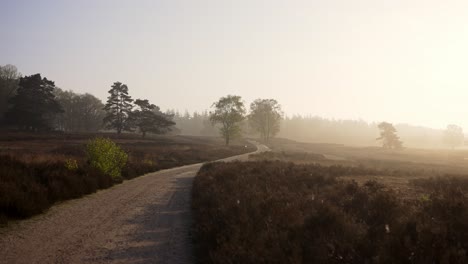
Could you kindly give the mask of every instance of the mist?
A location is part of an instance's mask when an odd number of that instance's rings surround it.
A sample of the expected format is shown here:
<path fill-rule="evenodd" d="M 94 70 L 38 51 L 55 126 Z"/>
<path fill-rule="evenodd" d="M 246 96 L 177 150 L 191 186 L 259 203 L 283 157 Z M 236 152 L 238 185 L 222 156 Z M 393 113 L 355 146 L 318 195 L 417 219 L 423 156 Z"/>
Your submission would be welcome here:
<path fill-rule="evenodd" d="M 134 98 L 146 98 L 163 109 L 187 110 L 191 113 L 209 111 L 212 103 L 225 94 L 241 95 L 247 104 L 258 98 L 274 98 L 280 102 L 286 115 L 317 116 L 327 119 L 344 120 L 364 120 L 371 123 L 385 121 L 395 124 L 403 123 L 443 130 L 449 124 L 456 124 L 468 130 L 468 110 L 466 106 L 468 79 L 463 69 L 467 68 L 468 33 L 466 29 L 468 4 L 464 1 L 452 0 L 441 6 L 439 1 L 374 1 L 368 0 L 350 1 L 234 1 L 138 1 L 113 1 L 63 1 L 22 2 L 6 1 L 0 10 L 0 32 L 5 40 L 0 51 L 0 65 L 15 64 L 25 76 L 40 73 L 53 79 L 58 87 L 83 94 L 90 93 L 105 102 L 109 85 L 119 80 L 131 87 Z"/>

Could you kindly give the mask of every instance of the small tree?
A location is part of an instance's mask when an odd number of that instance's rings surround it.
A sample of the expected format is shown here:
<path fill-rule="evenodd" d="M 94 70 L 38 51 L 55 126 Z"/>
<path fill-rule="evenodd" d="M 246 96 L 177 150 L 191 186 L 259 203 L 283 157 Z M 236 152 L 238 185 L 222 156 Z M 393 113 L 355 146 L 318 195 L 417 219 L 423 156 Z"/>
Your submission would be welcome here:
<path fill-rule="evenodd" d="M 147 132 L 158 134 L 163 134 L 169 131 L 171 126 L 175 125 L 168 115 L 166 115 L 159 111 L 159 107 L 153 104 L 150 104 L 148 100 L 135 99 L 135 105 L 139 108 L 132 112 L 132 119 L 135 124 L 139 129 L 142 134 L 142 137 L 145 137 Z"/>
<path fill-rule="evenodd" d="M 279 132 L 280 128 L 280 123 L 282 116 L 282 112 L 281 107 L 277 101 L 273 99 L 256 99 L 250 106 L 250 113 L 248 116 L 248 120 L 250 125 L 255 131 L 259 133 L 261 137 L 264 142 L 268 142 L 270 138 L 274 136 Z"/>
<path fill-rule="evenodd" d="M 35 131 L 40 130 L 46 130 L 51 129 L 53 120 L 57 114 L 63 112 L 61 105 L 57 101 L 54 94 L 55 86 L 54 82 L 46 78 L 42 78 L 40 74 L 33 75 L 20 78 L 18 88 L 15 95 L 9 101 L 11 105 L 10 109 L 6 112 L 5 117 L 7 121 L 10 125 L 14 125 L 22 129 Z"/>
<path fill-rule="evenodd" d="M 444 136 L 443 140 L 445 144 L 452 148 L 452 149 L 459 146 L 462 146 L 464 142 L 464 135 L 463 130 L 461 127 L 452 124 L 447 126 L 446 130 L 444 132 Z"/>
<path fill-rule="evenodd" d="M 378 127 L 381 131 L 380 132 L 380 137 L 376 139 L 378 140 L 382 140 L 382 142 L 383 148 L 394 149 L 400 149 L 403 147 L 402 142 L 399 138 L 396 133 L 397 132 L 393 125 L 391 123 L 383 122 L 378 125 Z"/>
<path fill-rule="evenodd" d="M 210 113 L 210 120 L 213 124 L 217 124 L 217 123 L 221 125 L 220 132 L 222 136 L 225 140 L 226 145 L 229 145 L 231 139 L 239 135 L 241 131 L 240 127 L 240 123 L 244 118 L 245 112 L 245 108 L 240 96 L 229 95 L 221 98 L 217 102 L 213 103 L 212 108 L 214 108 L 214 111 Z"/>
<path fill-rule="evenodd" d="M 109 91 L 110 95 L 104 108 L 107 113 L 103 120 L 106 125 L 106 128 L 112 129 L 116 129 L 118 134 L 121 134 L 122 131 L 132 131 L 132 123 L 129 117 L 132 111 L 133 106 L 131 96 L 128 95 L 128 86 L 119 82 L 115 82 L 111 87 L 112 87 Z"/>
<path fill-rule="evenodd" d="M 87 159 L 90 165 L 116 180 L 121 180 L 121 172 L 127 162 L 128 156 L 118 145 L 111 140 L 106 138 L 97 138 L 88 142 L 86 146 Z"/>

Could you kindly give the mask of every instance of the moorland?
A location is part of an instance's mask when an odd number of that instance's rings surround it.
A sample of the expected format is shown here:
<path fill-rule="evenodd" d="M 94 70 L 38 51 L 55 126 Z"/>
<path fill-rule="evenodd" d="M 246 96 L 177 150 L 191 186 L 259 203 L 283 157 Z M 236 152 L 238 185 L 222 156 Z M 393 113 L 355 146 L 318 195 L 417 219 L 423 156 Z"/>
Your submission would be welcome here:
<path fill-rule="evenodd" d="M 273 151 L 252 155 L 249 162 L 221 163 L 210 163 L 202 167 L 194 182 L 192 207 L 194 215 L 195 244 L 197 260 L 201 263 L 466 263 L 468 243 L 468 163 L 465 158 L 468 154 L 466 150 L 385 149 L 374 147 L 350 147 L 342 145 L 304 143 L 281 139 L 274 139 L 268 144 Z"/>
<path fill-rule="evenodd" d="M 147 173 L 179 166 L 214 160 L 253 151 L 256 147 L 242 140 L 235 142 L 230 146 L 225 146 L 221 139 L 206 137 L 180 136 L 161 136 L 153 135 L 143 138 L 133 134 L 93 133 L 43 133 L 5 132 L 0 134 L 0 223 L 5 224 L 10 220 L 26 218 L 40 213 L 58 202 L 83 196 Z M 118 178 L 103 172 L 90 164 L 87 156 L 86 147 L 89 142 L 96 138 L 107 138 L 116 143 L 127 155 L 127 160 Z"/>

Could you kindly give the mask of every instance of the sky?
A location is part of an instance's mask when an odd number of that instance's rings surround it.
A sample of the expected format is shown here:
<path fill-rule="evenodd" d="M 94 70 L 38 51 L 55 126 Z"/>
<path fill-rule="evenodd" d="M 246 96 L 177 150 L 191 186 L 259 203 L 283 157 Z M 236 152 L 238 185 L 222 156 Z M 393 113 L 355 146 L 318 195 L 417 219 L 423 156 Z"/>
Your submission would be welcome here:
<path fill-rule="evenodd" d="M 468 131 L 468 1 L 441 0 L 283 0 L 160 0 L 79 0 L 44 0 L 40 1 L 0 0 L 0 65 L 15 64 L 23 75 L 39 73 L 55 82 L 58 87 L 81 93 L 90 93 L 105 101 L 112 82 L 119 81 L 128 85 L 130 94 L 134 98 L 148 99 L 163 109 L 177 109 L 182 112 L 209 110 L 211 105 L 223 95 L 241 95 L 247 106 L 256 98 L 273 98 L 279 101 L 287 115 L 302 114 L 338 119 L 360 119 L 371 122 L 386 121 L 396 123 L 408 123 L 435 128 L 444 128 L 449 124 L 458 124 Z"/>

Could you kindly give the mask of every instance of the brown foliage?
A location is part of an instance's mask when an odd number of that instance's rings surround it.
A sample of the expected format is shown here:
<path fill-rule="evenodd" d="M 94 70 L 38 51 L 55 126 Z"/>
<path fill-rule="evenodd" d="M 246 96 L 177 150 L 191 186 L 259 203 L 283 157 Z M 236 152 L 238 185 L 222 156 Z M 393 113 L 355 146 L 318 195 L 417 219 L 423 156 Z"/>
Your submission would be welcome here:
<path fill-rule="evenodd" d="M 468 182 L 463 180 L 464 188 L 457 188 L 460 180 L 450 179 L 436 182 L 426 179 L 417 183 L 428 195 L 422 198 L 409 201 L 401 199 L 394 191 L 375 181 L 369 181 L 360 186 L 355 182 L 337 178 L 346 175 L 383 173 L 361 167 L 353 167 L 310 165 L 296 165 L 291 163 L 262 161 L 258 162 L 213 163 L 205 165 L 195 179 L 193 193 L 194 230 L 197 261 L 201 263 L 468 263 L 468 207 L 466 193 Z M 440 188 L 431 188 L 426 186 L 444 186 Z"/>
<path fill-rule="evenodd" d="M 0 224 L 5 224 L 7 220 L 25 218 L 42 212 L 57 202 L 78 197 L 94 192 L 99 189 L 110 187 L 115 183 L 110 176 L 105 175 L 89 166 L 85 157 L 85 143 L 97 134 L 30 134 L 22 133 L 8 134 L 2 133 L 0 137 Z M 130 179 L 154 171 L 184 165 L 218 159 L 251 151 L 255 148 L 251 145 L 237 145 L 226 147 L 219 143 L 202 138 L 158 137 L 143 140 L 139 137 L 131 135 L 121 135 L 120 139 L 110 134 L 98 134 L 102 136 L 111 136 L 129 155 L 129 160 L 122 172 L 123 179 Z M 70 160 L 77 163 L 77 169 L 67 168 L 67 163 Z"/>

